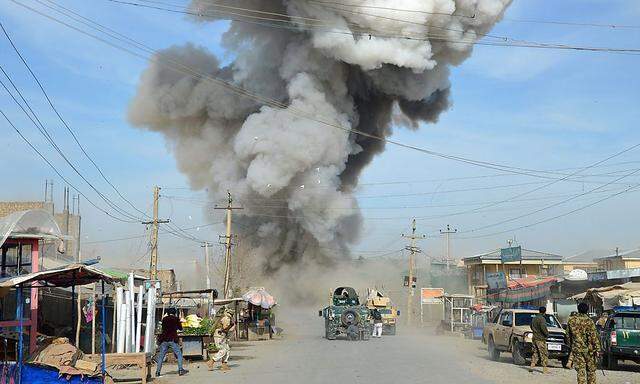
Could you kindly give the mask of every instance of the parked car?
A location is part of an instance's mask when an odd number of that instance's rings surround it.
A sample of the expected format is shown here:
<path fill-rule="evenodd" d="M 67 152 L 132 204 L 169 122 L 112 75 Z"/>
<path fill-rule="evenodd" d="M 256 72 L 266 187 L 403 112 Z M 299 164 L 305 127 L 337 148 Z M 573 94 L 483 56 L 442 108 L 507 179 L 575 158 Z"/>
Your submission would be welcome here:
<path fill-rule="evenodd" d="M 513 358 L 513 362 L 518 365 L 524 365 L 527 358 L 531 357 L 533 353 L 532 342 L 533 336 L 530 325 L 534 317 L 538 314 L 538 310 L 530 309 L 502 309 L 499 314 L 484 326 L 482 340 L 487 346 L 491 359 L 497 361 L 500 356 L 501 352 L 510 352 Z M 545 317 L 549 331 L 549 336 L 546 340 L 550 359 L 556 359 L 562 362 L 563 368 L 567 365 L 570 349 L 566 339 L 566 332 L 561 326 L 555 315 L 545 313 Z"/>
<path fill-rule="evenodd" d="M 618 360 L 630 360 L 640 364 L 640 308 L 636 307 L 634 308 L 619 308 L 610 314 L 604 326 L 600 331 L 602 350 L 603 348 L 602 361 L 602 366 L 611 369 L 618 369 Z"/>

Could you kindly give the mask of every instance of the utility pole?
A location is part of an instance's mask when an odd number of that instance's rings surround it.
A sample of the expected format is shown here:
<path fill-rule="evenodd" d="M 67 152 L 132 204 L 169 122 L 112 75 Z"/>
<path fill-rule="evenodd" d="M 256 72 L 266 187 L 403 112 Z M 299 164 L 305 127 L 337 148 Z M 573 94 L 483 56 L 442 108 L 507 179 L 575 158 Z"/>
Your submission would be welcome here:
<path fill-rule="evenodd" d="M 209 248 L 211 244 L 208 242 L 203 242 L 205 243 L 201 246 L 204 248 L 205 252 L 205 259 L 206 279 L 206 289 L 211 289 L 210 267 L 210 257 Z"/>
<path fill-rule="evenodd" d="M 409 277 L 408 286 L 407 313 L 406 317 L 407 319 L 407 325 L 410 326 L 411 324 L 412 312 L 412 307 L 415 287 L 413 283 L 414 277 L 413 275 L 414 271 L 414 262 L 416 253 L 421 253 L 421 249 L 416 246 L 416 240 L 426 238 L 426 235 L 416 235 L 416 222 L 415 217 L 412 222 L 412 235 L 406 235 L 402 234 L 402 236 L 411 240 L 410 245 L 404 248 L 410 252 L 409 258 L 408 279 Z"/>
<path fill-rule="evenodd" d="M 159 224 L 169 223 L 169 220 L 159 220 L 158 217 L 159 212 L 158 208 L 159 196 L 160 187 L 154 185 L 153 194 L 153 221 L 147 221 L 142 224 L 148 225 L 152 224 L 151 250 L 150 271 L 149 269 L 150 279 L 153 280 L 157 280 L 158 262 L 157 250 L 158 246 L 158 234 Z"/>
<path fill-rule="evenodd" d="M 243 209 L 240 207 L 233 207 L 233 200 L 230 191 L 228 191 L 228 201 L 226 207 L 214 207 L 214 209 L 223 209 L 227 211 L 226 224 L 225 247 L 225 263 L 224 288 L 224 293 L 223 297 L 228 299 L 228 293 L 230 285 L 231 275 L 231 257 L 232 235 L 231 231 L 232 219 L 232 211 L 236 209 Z"/>
<path fill-rule="evenodd" d="M 449 270 L 451 261 L 453 261 L 450 255 L 450 235 L 453 234 L 457 233 L 458 229 L 451 229 L 449 224 L 447 224 L 446 229 L 447 230 L 440 230 L 440 233 L 445 235 L 446 251 L 446 260 L 445 258 L 446 266 L 447 270 Z"/>

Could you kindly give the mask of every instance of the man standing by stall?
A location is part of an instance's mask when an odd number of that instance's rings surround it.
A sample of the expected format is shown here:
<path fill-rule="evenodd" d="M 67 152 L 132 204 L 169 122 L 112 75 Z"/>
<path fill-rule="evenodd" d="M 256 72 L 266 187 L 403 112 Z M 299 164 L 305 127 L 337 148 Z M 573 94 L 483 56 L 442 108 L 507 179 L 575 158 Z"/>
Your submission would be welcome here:
<path fill-rule="evenodd" d="M 230 352 L 229 337 L 235 326 L 233 312 L 230 308 L 225 307 L 221 310 L 221 314 L 214 326 L 214 343 L 217 350 L 214 353 L 208 363 L 209 370 L 213 370 L 216 362 L 221 362 L 220 371 L 226 371 L 230 370 L 228 363 Z"/>
<path fill-rule="evenodd" d="M 157 362 L 156 377 L 161 377 L 161 370 L 163 362 L 169 347 L 171 348 L 177 360 L 178 366 L 178 372 L 180 376 L 187 374 L 187 370 L 183 369 L 183 359 L 180 347 L 178 344 L 178 336 L 177 334 L 178 330 L 182 330 L 182 326 L 180 320 L 176 315 L 176 308 L 169 308 L 167 311 L 167 315 L 162 320 L 162 332 L 158 339 L 160 346 L 160 350 L 157 357 Z"/>

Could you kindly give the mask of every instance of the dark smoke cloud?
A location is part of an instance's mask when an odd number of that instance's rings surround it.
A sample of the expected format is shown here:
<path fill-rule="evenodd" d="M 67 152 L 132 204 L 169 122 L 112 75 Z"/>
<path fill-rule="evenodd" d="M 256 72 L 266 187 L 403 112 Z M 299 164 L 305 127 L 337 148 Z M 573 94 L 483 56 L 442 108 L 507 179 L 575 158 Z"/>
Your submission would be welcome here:
<path fill-rule="evenodd" d="M 286 110 L 270 107 L 230 91 L 219 84 L 172 69 L 153 61 L 143 75 L 128 113 L 132 124 L 163 133 L 175 155 L 179 169 L 187 175 L 193 189 L 208 189 L 211 199 L 222 200 L 229 189 L 244 208 L 234 230 L 253 247 L 251 256 L 261 263 L 265 272 L 324 265 L 348 255 L 349 246 L 359 238 L 362 219 L 353 192 L 362 171 L 386 147 L 384 142 L 339 130 L 304 117 L 299 113 L 382 137 L 392 135 L 392 125 L 416 129 L 420 122 L 436 122 L 440 113 L 449 107 L 449 67 L 460 63 L 471 54 L 472 45 L 500 19 L 510 0 L 406 0 L 393 3 L 398 7 L 422 12 L 391 12 L 369 7 L 389 5 L 383 0 L 349 0 L 350 6 L 328 5 L 306 0 L 241 0 L 222 2 L 195 0 L 190 7 L 200 15 L 197 22 L 208 22 L 229 17 L 219 13 L 221 5 L 287 14 L 295 24 L 299 17 L 321 19 L 333 28 L 310 29 L 302 25 L 289 29 L 274 28 L 254 22 L 232 21 L 223 38 L 223 46 L 234 54 L 235 60 L 225 67 L 205 48 L 188 45 L 169 48 L 158 54 L 160 61 L 180 62 L 189 67 L 287 105 Z M 372 35 L 335 33 L 353 28 L 372 30 Z M 399 35 L 434 36 L 426 40 L 388 36 L 390 30 Z M 371 15 L 380 15 L 404 19 L 400 22 Z"/>

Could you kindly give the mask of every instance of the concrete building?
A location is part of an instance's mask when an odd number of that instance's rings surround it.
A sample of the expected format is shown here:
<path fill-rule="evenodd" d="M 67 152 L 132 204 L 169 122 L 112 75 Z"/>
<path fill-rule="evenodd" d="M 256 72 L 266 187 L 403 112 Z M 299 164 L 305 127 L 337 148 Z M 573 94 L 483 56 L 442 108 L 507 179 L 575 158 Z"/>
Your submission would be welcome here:
<path fill-rule="evenodd" d="M 464 258 L 463 260 L 466 271 L 469 293 L 478 296 L 486 295 L 487 285 L 486 277 L 487 273 L 492 273 L 503 272 L 508 279 L 519 279 L 531 276 L 552 276 L 563 275 L 564 271 L 563 262 L 563 257 L 555 254 L 522 248 L 522 261 L 505 263 L 501 263 L 501 250 L 497 249 L 493 251 Z"/>
<path fill-rule="evenodd" d="M 594 260 L 597 264 L 598 270 L 603 271 L 608 271 L 630 269 L 640 268 L 640 249 L 633 249 L 626 251 L 616 251 L 615 253 L 607 256 L 596 258 Z"/>
<path fill-rule="evenodd" d="M 594 272 L 598 270 L 598 263 L 594 259 L 595 255 L 591 252 L 586 252 L 568 257 L 563 260 L 563 268 L 565 273 L 567 274 L 573 270 L 578 269 L 583 270 L 587 272 Z"/>

